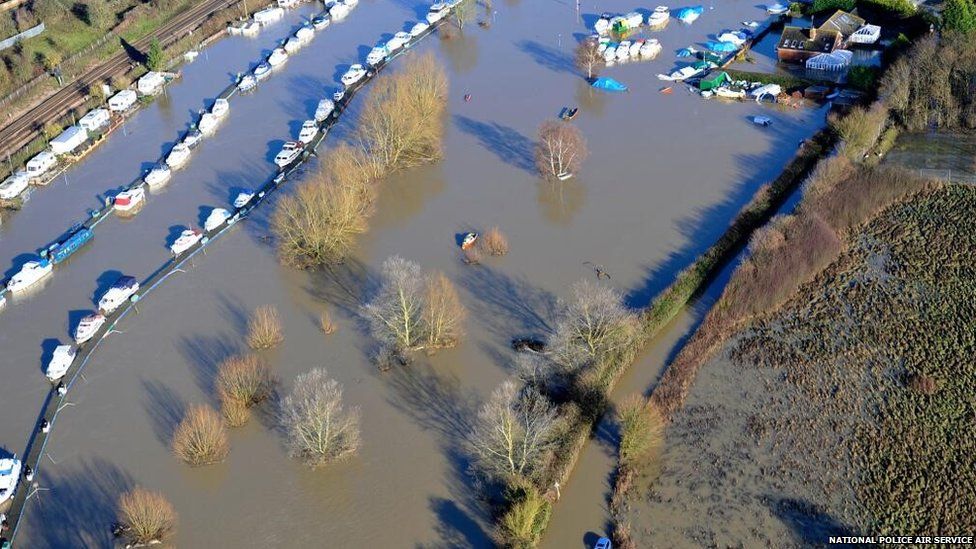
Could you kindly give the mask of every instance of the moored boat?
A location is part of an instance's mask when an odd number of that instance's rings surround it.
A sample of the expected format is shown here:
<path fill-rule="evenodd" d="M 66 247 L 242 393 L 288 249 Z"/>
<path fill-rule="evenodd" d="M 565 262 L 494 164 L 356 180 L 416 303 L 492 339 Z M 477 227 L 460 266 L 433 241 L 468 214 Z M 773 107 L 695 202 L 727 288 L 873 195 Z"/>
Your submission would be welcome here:
<path fill-rule="evenodd" d="M 332 112 L 334 108 L 334 102 L 329 99 L 321 99 L 318 104 L 314 115 L 314 119 L 319 122 L 324 121 Z"/>
<path fill-rule="evenodd" d="M 197 126 L 200 131 L 205 134 L 212 134 L 216 130 L 219 120 L 215 115 L 209 112 L 205 112 L 201 117 Z"/>
<path fill-rule="evenodd" d="M 351 8 L 342 2 L 338 2 L 329 9 L 329 14 L 332 20 L 337 21 L 344 19 L 350 12 Z"/>
<path fill-rule="evenodd" d="M 633 42 L 630 46 L 629 51 L 629 57 L 634 58 L 639 56 L 640 49 L 645 42 L 645 39 L 638 39 Z"/>
<path fill-rule="evenodd" d="M 653 29 L 658 29 L 664 27 L 670 19 L 670 9 L 666 6 L 657 6 L 647 19 L 647 25 Z"/>
<path fill-rule="evenodd" d="M 288 54 L 284 48 L 280 47 L 274 49 L 267 59 L 267 63 L 272 67 L 283 65 L 288 59 Z"/>
<path fill-rule="evenodd" d="M 654 38 L 651 38 L 644 41 L 640 48 L 639 53 L 641 57 L 648 58 L 654 58 L 661 52 L 662 48 L 658 40 Z"/>
<path fill-rule="evenodd" d="M 448 14 L 450 9 L 447 3 L 441 2 L 437 2 L 430 7 L 428 12 L 426 15 L 426 19 L 430 24 L 434 24 L 444 18 Z"/>
<path fill-rule="evenodd" d="M 58 345 L 55 349 L 45 371 L 46 377 L 53 382 L 62 378 L 67 372 L 76 357 L 76 350 L 74 346 L 70 345 Z"/>
<path fill-rule="evenodd" d="M 17 172 L 0 183 L 0 199 L 9 200 L 16 198 L 28 188 L 30 179 L 26 172 Z"/>
<path fill-rule="evenodd" d="M 203 133 L 197 128 L 193 128 L 183 137 L 182 143 L 192 150 L 202 141 L 203 137 Z"/>
<path fill-rule="evenodd" d="M 7 285 L 7 289 L 14 293 L 26 290 L 39 282 L 53 272 L 53 265 L 51 261 L 42 258 L 38 260 L 26 262 L 17 273 L 13 275 Z"/>
<path fill-rule="evenodd" d="M 144 181 L 148 184 L 150 188 L 154 188 L 163 184 L 171 177 L 171 168 L 165 163 L 157 163 L 144 178 Z"/>
<path fill-rule="evenodd" d="M 467 250 L 473 247 L 477 241 L 479 237 L 478 233 L 474 232 L 467 232 L 463 237 L 461 243 L 461 250 Z"/>
<path fill-rule="evenodd" d="M 295 33 L 294 37 L 298 39 L 302 44 L 308 43 L 314 36 L 314 31 L 312 27 L 307 25 L 302 27 Z"/>
<path fill-rule="evenodd" d="M 251 90 L 255 88 L 257 84 L 257 80 L 255 76 L 251 74 L 247 74 L 242 77 L 238 85 L 238 90 L 242 92 L 246 92 Z"/>
<path fill-rule="evenodd" d="M 734 89 L 727 86 L 721 86 L 714 89 L 715 94 L 720 97 L 731 99 L 744 99 L 746 94 L 744 90 L 738 89 Z"/>
<path fill-rule="evenodd" d="M 389 52 L 385 46 L 378 46 L 373 48 L 369 53 L 366 58 L 366 62 L 369 66 L 374 67 L 380 63 L 385 60 Z"/>
<path fill-rule="evenodd" d="M 242 208 L 254 197 L 254 193 L 249 191 L 243 191 L 238 194 L 233 203 L 234 208 L 237 209 Z"/>
<path fill-rule="evenodd" d="M 285 43 L 283 47 L 287 53 L 293 53 L 300 49 L 302 45 L 301 41 L 295 37 L 290 37 Z"/>
<path fill-rule="evenodd" d="M 227 114 L 229 110 L 229 101 L 224 98 L 217 98 L 214 103 L 212 107 L 210 112 L 216 117 L 221 118 Z"/>
<path fill-rule="evenodd" d="M 82 318 L 75 330 L 74 337 L 76 343 L 80 345 L 91 339 L 105 323 L 106 318 L 103 314 L 93 313 Z"/>
<path fill-rule="evenodd" d="M 365 68 L 360 64 L 353 64 L 342 76 L 340 80 L 343 85 L 350 86 L 359 81 L 366 76 L 367 72 Z"/>
<path fill-rule="evenodd" d="M 311 22 L 314 28 L 320 30 L 326 28 L 330 25 L 331 21 L 330 17 L 327 13 L 323 13 L 314 17 Z"/>
<path fill-rule="evenodd" d="M 628 40 L 623 40 L 617 45 L 615 55 L 618 60 L 624 60 L 630 57 L 630 49 L 632 45 L 632 42 Z"/>
<path fill-rule="evenodd" d="M 19 481 L 21 475 L 22 465 L 22 461 L 17 459 L 15 455 L 11 457 L 0 459 L 0 504 L 4 503 L 13 496 Z"/>
<path fill-rule="evenodd" d="M 223 208 L 214 208 L 205 220 L 204 227 L 205 231 L 211 232 L 225 223 L 231 216 L 230 212 Z"/>
<path fill-rule="evenodd" d="M 190 148 L 186 143 L 181 142 L 175 145 L 167 156 L 166 159 L 166 164 L 170 166 L 170 168 L 178 168 L 184 165 L 189 158 L 191 153 Z"/>
<path fill-rule="evenodd" d="M 755 125 L 762 127 L 767 127 L 771 125 L 773 121 L 769 117 L 763 116 L 755 116 L 751 119 Z"/>
<path fill-rule="evenodd" d="M 604 60 L 608 62 L 612 61 L 616 59 L 616 53 L 617 45 L 612 43 L 605 48 L 603 52 L 603 56 Z"/>
<path fill-rule="evenodd" d="M 99 310 L 106 314 L 111 314 L 120 306 L 138 291 L 140 287 L 139 283 L 135 277 L 123 275 L 117 279 L 101 298 L 98 303 Z"/>
<path fill-rule="evenodd" d="M 429 29 L 430 25 L 426 22 L 418 22 L 411 27 L 409 33 L 412 38 L 415 38 L 419 36 Z"/>
<path fill-rule="evenodd" d="M 170 247 L 172 253 L 178 256 L 192 247 L 200 241 L 203 237 L 204 233 L 197 229 L 185 229 Z"/>
<path fill-rule="evenodd" d="M 142 205 L 145 199 L 145 191 L 141 185 L 118 193 L 113 200 L 113 209 L 120 214 L 133 214 Z"/>
<path fill-rule="evenodd" d="M 386 44 L 387 49 L 392 53 L 398 50 L 406 45 L 411 38 L 410 34 L 402 31 L 396 33 Z"/>
<path fill-rule="evenodd" d="M 309 143 L 318 133 L 319 129 L 315 120 L 306 120 L 301 127 L 298 138 L 302 143 Z"/>
<path fill-rule="evenodd" d="M 265 79 L 269 76 L 271 71 L 271 65 L 266 62 L 260 62 L 255 68 L 253 72 L 254 76 L 258 82 Z"/>
<path fill-rule="evenodd" d="M 290 164 L 300 156 L 304 149 L 304 145 L 302 142 L 294 141 L 289 141 L 284 144 L 279 152 L 274 158 L 274 162 L 279 168 L 283 168 Z"/>
<path fill-rule="evenodd" d="M 607 13 L 603 13 L 599 19 L 598 18 L 594 25 L 594 30 L 597 34 L 602 36 L 608 34 L 610 30 L 611 26 L 610 20 L 613 17 L 612 14 Z"/>

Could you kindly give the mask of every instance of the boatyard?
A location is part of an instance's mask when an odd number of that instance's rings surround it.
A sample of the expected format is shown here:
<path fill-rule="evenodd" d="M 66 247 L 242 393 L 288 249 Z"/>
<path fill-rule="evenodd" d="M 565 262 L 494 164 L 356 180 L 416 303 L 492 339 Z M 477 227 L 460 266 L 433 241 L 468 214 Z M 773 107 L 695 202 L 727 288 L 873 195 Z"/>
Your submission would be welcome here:
<path fill-rule="evenodd" d="M 641 32 L 661 42 L 663 51 L 645 63 L 620 63 L 599 72 L 628 86 L 628 94 L 594 90 L 572 65 L 573 33 L 588 32 L 598 15 L 556 4 L 506 3 L 487 12 L 478 4 L 475 24 L 426 31 L 410 38 L 403 55 L 433 51 L 446 65 L 452 91 L 443 162 L 407 171 L 385 183 L 371 232 L 363 237 L 352 260 L 324 271 L 295 272 L 279 265 L 268 239 L 268 206 L 319 162 L 316 155 L 351 136 L 363 103 L 354 97 L 384 63 L 353 79 L 341 99 L 333 96 L 349 69 L 399 33 L 407 34 L 428 7 L 363 0 L 341 25 L 333 21 L 246 94 L 238 91 L 243 78 L 323 9 L 320 4 L 289 9 L 256 36 L 234 35 L 204 50 L 158 98 L 57 178 L 0 228 L 0 255 L 11 278 L 45 242 L 63 245 L 84 230 L 92 230 L 32 292 L 11 296 L 0 314 L 0 337 L 6 356 L 0 387 L 0 448 L 25 457 L 36 473 L 32 485 L 17 493 L 16 511 L 30 495 L 23 520 L 13 512 L 18 546 L 109 545 L 116 493 L 139 484 L 163 490 L 180 512 L 179 545 L 303 545 L 323 539 L 376 546 L 489 546 L 489 517 L 473 493 L 456 440 L 466 427 L 448 418 L 472 417 L 481 399 L 512 372 L 510 340 L 544 333 L 556 303 L 576 280 L 595 276 L 585 262 L 601 265 L 631 307 L 641 307 L 717 236 L 753 191 L 776 175 L 802 142 L 823 125 L 827 106 L 815 102 L 798 109 L 770 103 L 705 101 L 682 84 L 666 96 L 655 74 L 669 74 L 682 63 L 673 52 L 766 13 L 745 1 L 706 7 L 691 26 L 674 20 L 662 30 Z M 265 419 L 233 433 L 231 457 L 211 470 L 187 469 L 169 454 L 169 435 L 187 403 L 209 398 L 213 364 L 234 351 L 248 310 L 272 302 L 283 312 L 285 344 L 266 355 L 286 388 L 298 372 L 323 365 L 345 386 L 347 399 L 362 410 L 364 444 L 361 456 L 323 471 L 308 471 L 286 460 L 280 440 Z M 358 303 L 385 258 L 395 253 L 443 271 L 457 284 L 471 313 L 469 342 L 400 371 L 377 373 L 358 323 Z M 596 440 L 563 490 L 544 544 L 554 547 L 584 547 L 605 525 L 609 450 Z M 537 125 L 575 107 L 574 121 L 586 135 L 591 155 L 576 177 L 555 185 L 538 180 L 533 170 L 532 145 Z M 118 309 L 78 352 L 61 396 L 44 378 L 44 367 L 110 285 L 123 273 L 140 279 L 139 299 Z M 189 161 L 144 198 L 145 208 L 125 219 L 112 219 L 112 196 L 141 186 L 142 177 L 165 158 L 218 97 L 230 100 L 225 119 L 193 150 Z M 499 224 L 513 240 L 510 255 L 475 267 L 459 261 L 454 235 Z M 621 381 L 621 393 L 642 390 L 657 377 L 668 349 L 696 319 L 694 311 L 678 320 L 655 351 L 642 358 Z M 278 169 L 273 160 L 301 133 L 325 97 L 336 104 L 312 138 Z M 185 229 L 203 227 L 215 208 L 227 209 L 230 217 L 174 258 L 167 249 Z M 333 312 L 341 328 L 326 340 L 313 321 L 325 307 Z M 258 534 L 239 525 L 250 518 L 269 522 Z M 240 208 L 230 205 L 245 190 L 254 196 Z M 550 92 L 539 95 L 517 83 L 527 81 Z M 91 504 L 72 512 L 69 502 L 80 497 Z M 769 117 L 771 126 L 752 123 L 756 116 Z M 613 1 L 620 13 L 633 8 Z M 43 527 L 58 522 L 63 532 Z"/>

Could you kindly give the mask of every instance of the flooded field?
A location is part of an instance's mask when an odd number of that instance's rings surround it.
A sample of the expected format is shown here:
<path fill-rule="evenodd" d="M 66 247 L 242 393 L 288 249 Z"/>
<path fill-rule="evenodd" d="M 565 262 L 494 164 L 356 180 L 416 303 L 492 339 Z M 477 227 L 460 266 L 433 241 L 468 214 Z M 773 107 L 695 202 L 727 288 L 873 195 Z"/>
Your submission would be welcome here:
<path fill-rule="evenodd" d="M 976 137 L 969 134 L 943 133 L 924 133 L 922 134 L 906 134 L 899 137 L 894 146 L 887 154 L 884 162 L 917 170 L 922 175 L 942 180 L 971 184 L 976 182 L 976 164 L 973 160 L 976 149 Z"/>
<path fill-rule="evenodd" d="M 656 74 L 676 67 L 675 49 L 705 42 L 713 34 L 764 14 L 754 3 L 736 0 L 715 4 L 691 27 L 673 21 L 658 36 L 665 49 L 656 61 L 610 67 L 603 72 L 630 86 L 630 92 L 611 96 L 591 90 L 571 65 L 576 38 L 587 33 L 570 2 L 505 0 L 479 16 L 489 28 L 469 24 L 450 41 L 433 35 L 415 49 L 434 52 L 447 66 L 451 87 L 444 162 L 397 175 L 384 184 L 370 232 L 361 239 L 355 259 L 328 272 L 294 272 L 278 265 L 267 235 L 267 208 L 199 255 L 189 269 L 172 278 L 109 336 L 70 395 L 73 407 L 61 413 L 38 480 L 44 490 L 31 503 L 17 542 L 27 547 L 106 546 L 117 492 L 136 484 L 163 491 L 180 513 L 177 546 L 309 546 L 329 543 L 369 547 L 490 546 L 487 518 L 468 481 L 461 443 L 480 400 L 511 374 L 511 337 L 546 332 L 556 303 L 576 280 L 595 275 L 584 261 L 603 265 L 631 306 L 643 306 L 721 232 L 758 186 L 774 177 L 804 139 L 824 122 L 824 109 L 780 110 L 765 104 L 706 101 L 676 85 L 674 95 L 661 95 Z M 59 268 L 36 297 L 11 299 L 1 316 L 0 447 L 19 453 L 47 390 L 41 365 L 120 272 L 144 278 L 164 261 L 170 239 L 187 225 L 199 226 L 211 206 L 225 206 L 240 188 L 255 186 L 272 172 L 271 157 L 334 88 L 337 77 L 380 39 L 412 25 L 427 9 L 422 4 L 397 0 L 363 0 L 344 23 L 331 25 L 250 96 L 233 98 L 228 119 L 134 220 L 105 220 L 91 245 Z M 288 391 L 295 376 L 320 365 L 344 385 L 347 403 L 361 408 L 363 445 L 358 457 L 312 473 L 287 457 L 281 436 L 265 417 L 231 433 L 231 453 L 226 463 L 202 469 L 188 469 L 168 451 L 172 430 L 188 404 L 213 403 L 213 374 L 217 361 L 243 349 L 244 322 L 250 309 L 268 302 L 278 307 L 285 323 L 285 343 L 265 356 Z M 316 8 L 298 9 L 255 39 L 223 39 L 184 69 L 184 78 L 78 166 L 42 190 L 0 229 L 0 260 L 11 272 L 26 259 L 21 255 L 55 238 L 107 192 L 147 167 L 218 91 Z M 458 286 L 470 314 L 463 345 L 403 369 L 381 374 L 370 362 L 371 342 L 363 333 L 357 306 L 371 288 L 381 261 L 394 253 L 446 274 Z M 550 547 L 582 547 L 605 528 L 610 451 L 601 441 L 589 445 L 558 506 L 546 542 Z M 542 183 L 533 172 L 532 147 L 539 124 L 571 104 L 581 107 L 576 122 L 589 142 L 590 156 L 579 176 L 559 186 Z M 474 267 L 459 262 L 455 234 L 498 224 L 511 239 L 511 254 Z M 695 319 L 690 313 L 623 378 L 615 397 L 650 388 L 677 340 Z M 601 11 L 631 11 L 635 6 L 616 0 L 582 8 L 588 24 Z M 317 327 L 318 314 L 327 307 L 336 315 L 340 330 L 326 338 Z M 326 149 L 355 125 L 357 102 L 325 143 Z M 755 127 L 748 118 L 761 113 L 775 120 L 769 128 Z"/>

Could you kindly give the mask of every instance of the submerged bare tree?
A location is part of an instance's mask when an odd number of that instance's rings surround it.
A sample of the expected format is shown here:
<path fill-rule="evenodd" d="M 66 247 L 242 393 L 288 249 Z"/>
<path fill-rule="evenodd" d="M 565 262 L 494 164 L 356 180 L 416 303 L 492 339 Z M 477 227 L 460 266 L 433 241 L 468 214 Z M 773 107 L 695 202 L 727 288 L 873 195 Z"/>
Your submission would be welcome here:
<path fill-rule="evenodd" d="M 621 296 L 611 288 L 583 279 L 572 286 L 573 300 L 567 304 L 558 319 L 549 343 L 550 358 L 571 373 L 603 360 L 613 353 L 629 347 L 639 335 L 639 321 L 637 315 L 623 305 Z"/>
<path fill-rule="evenodd" d="M 173 535 L 176 526 L 177 516 L 172 504 L 159 492 L 148 490 L 137 486 L 132 490 L 121 495 L 118 502 L 118 522 L 122 526 L 124 539 L 131 545 L 147 545 L 165 542 Z"/>
<path fill-rule="evenodd" d="M 599 42 L 591 38 L 586 38 L 577 45 L 574 58 L 577 68 L 585 72 L 588 79 L 594 77 L 597 72 L 605 66 L 605 61 L 603 56 L 599 49 Z"/>
<path fill-rule="evenodd" d="M 561 429 L 561 422 L 556 408 L 541 394 L 531 387 L 518 387 L 514 381 L 506 381 L 495 390 L 479 412 L 476 425 L 467 442 L 468 447 L 478 472 L 492 479 L 507 480 L 522 478 L 532 478 L 542 471 L 548 463 Z"/>
<path fill-rule="evenodd" d="M 360 441 L 360 425 L 358 408 L 346 409 L 342 401 L 342 389 L 338 382 L 328 377 L 326 370 L 317 368 L 297 377 L 292 393 L 282 401 L 280 421 L 286 431 L 291 455 L 300 459 L 313 468 L 344 458 L 357 452 Z"/>
<path fill-rule="evenodd" d="M 586 141 L 579 129 L 569 123 L 549 120 L 543 123 L 539 130 L 539 140 L 536 146 L 535 158 L 537 168 L 541 176 L 546 179 L 552 181 L 563 179 L 575 173 L 579 168 L 587 153 Z"/>

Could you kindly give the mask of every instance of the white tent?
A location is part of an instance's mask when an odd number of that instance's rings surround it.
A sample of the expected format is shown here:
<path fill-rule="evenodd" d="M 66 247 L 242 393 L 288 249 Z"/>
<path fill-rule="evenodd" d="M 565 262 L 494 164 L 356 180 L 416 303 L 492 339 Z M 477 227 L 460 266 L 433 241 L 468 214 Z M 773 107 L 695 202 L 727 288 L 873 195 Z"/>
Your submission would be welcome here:
<path fill-rule="evenodd" d="M 821 54 L 812 57 L 806 61 L 806 68 L 809 69 L 831 71 L 836 71 L 845 69 L 850 65 L 853 56 L 852 52 L 845 50 L 835 50 L 834 52 Z"/>

